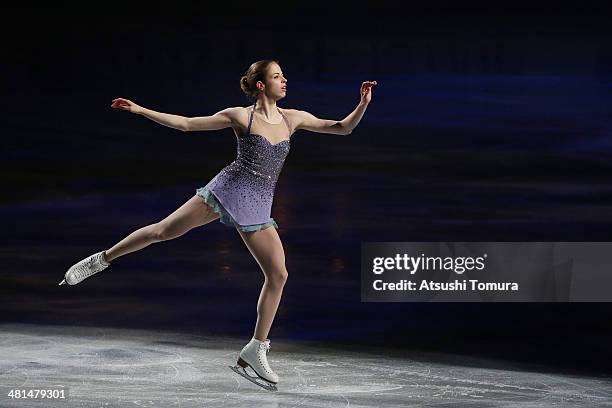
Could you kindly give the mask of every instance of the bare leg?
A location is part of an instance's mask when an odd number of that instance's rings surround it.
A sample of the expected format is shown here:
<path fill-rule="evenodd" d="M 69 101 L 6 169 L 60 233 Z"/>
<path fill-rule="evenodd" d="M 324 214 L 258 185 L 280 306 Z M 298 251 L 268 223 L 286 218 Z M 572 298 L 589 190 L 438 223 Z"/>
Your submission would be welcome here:
<path fill-rule="evenodd" d="M 252 232 L 248 232 L 238 231 L 247 247 L 258 263 L 264 273 L 265 279 L 260 295 L 257 306 L 257 312 L 258 316 L 255 328 L 254 337 L 258 340 L 265 341 L 268 335 L 281 299 L 283 288 L 288 277 L 288 273 L 285 264 L 285 255 L 281 240 L 275 228 L 271 226 L 263 230 Z"/>
<path fill-rule="evenodd" d="M 109 262 L 121 256 L 141 249 L 153 243 L 176 238 L 184 234 L 193 228 L 204 225 L 219 218 L 219 215 L 212 211 L 211 207 L 205 203 L 201 197 L 194 195 L 180 207 L 160 222 L 148 225 L 133 232 L 103 253 L 105 259 Z"/>

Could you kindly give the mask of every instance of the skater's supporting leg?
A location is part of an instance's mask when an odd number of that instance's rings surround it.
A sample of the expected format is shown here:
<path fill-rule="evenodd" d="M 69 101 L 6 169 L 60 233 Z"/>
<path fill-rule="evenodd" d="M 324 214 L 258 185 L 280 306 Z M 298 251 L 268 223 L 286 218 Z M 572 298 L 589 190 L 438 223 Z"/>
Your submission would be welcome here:
<path fill-rule="evenodd" d="M 255 328 L 254 337 L 259 340 L 264 341 L 266 340 L 272 324 L 279 304 L 281 299 L 283 288 L 288 277 L 288 273 L 285 264 L 285 256 L 283 247 L 279 235 L 274 227 L 269 227 L 263 230 L 252 232 L 245 232 L 238 230 L 247 247 L 258 263 L 264 273 L 265 279 L 260 295 L 257 306 L 257 312 L 258 316 Z"/>
<path fill-rule="evenodd" d="M 160 222 L 143 227 L 131 233 L 112 247 L 103 253 L 104 259 L 108 262 L 121 256 L 141 249 L 153 243 L 173 239 L 179 237 L 195 227 L 201 226 L 211 222 L 219 218 L 219 215 L 212 211 L 211 207 L 207 204 L 199 196 L 195 195 L 180 207 Z"/>

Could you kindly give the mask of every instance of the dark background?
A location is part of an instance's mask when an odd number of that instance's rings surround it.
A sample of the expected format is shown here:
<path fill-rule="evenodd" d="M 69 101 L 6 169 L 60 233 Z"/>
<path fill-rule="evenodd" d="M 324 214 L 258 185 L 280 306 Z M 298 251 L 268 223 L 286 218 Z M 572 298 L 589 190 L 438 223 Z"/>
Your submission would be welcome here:
<path fill-rule="evenodd" d="M 184 133 L 110 107 L 111 100 L 122 96 L 153 110 L 190 116 L 209 115 L 224 108 L 250 104 L 239 88 L 239 78 L 254 60 L 278 58 L 290 88 L 280 107 L 306 110 L 322 118 L 341 119 L 357 106 L 361 81 L 377 80 L 372 101 L 356 131 L 346 137 L 297 131 L 277 187 L 273 211 L 285 249 L 289 279 L 269 338 L 467 353 L 545 364 L 555 370 L 609 371 L 612 307 L 609 303 L 360 303 L 360 243 L 377 241 L 610 241 L 612 221 L 612 146 L 610 110 L 612 99 L 610 11 L 605 2 L 489 4 L 439 1 L 401 7 L 380 3 L 364 8 L 310 2 L 229 4 L 204 5 L 200 2 L 24 5 L 4 10 L 1 58 L 2 159 L 0 313 L 2 322 L 156 328 L 250 338 L 255 322 L 255 306 L 264 277 L 237 233 L 216 221 L 174 240 L 156 244 L 116 260 L 110 269 L 74 287 L 57 286 L 67 268 L 87 255 L 108 248 L 133 230 L 161 220 L 177 208 L 235 157 L 236 141 L 232 130 Z"/>

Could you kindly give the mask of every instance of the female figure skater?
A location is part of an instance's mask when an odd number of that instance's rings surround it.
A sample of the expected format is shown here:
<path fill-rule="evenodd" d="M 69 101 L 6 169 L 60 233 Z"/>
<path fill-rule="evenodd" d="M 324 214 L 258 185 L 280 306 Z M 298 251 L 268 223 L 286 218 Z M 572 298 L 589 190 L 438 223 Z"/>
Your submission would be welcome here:
<path fill-rule="evenodd" d="M 218 173 L 206 186 L 196 189 L 195 195 L 163 220 L 136 230 L 110 248 L 92 255 L 71 266 L 60 284 L 74 285 L 108 267 L 114 259 L 143 248 L 151 244 L 176 238 L 196 227 L 202 226 L 220 218 L 220 223 L 236 229 L 263 272 L 265 279 L 257 305 L 257 319 L 253 337 L 240 353 L 237 363 L 232 369 L 258 385 L 270 390 L 275 390 L 278 377 L 269 366 L 266 356 L 270 348 L 270 342 L 267 337 L 277 310 L 288 275 L 282 243 L 276 230 L 279 226 L 271 216 L 271 209 L 276 182 L 290 148 L 291 134 L 301 129 L 316 132 L 348 136 L 359 123 L 371 99 L 371 88 L 377 81 L 366 81 L 361 84 L 361 98 L 357 108 L 341 121 L 320 119 L 305 111 L 279 108 L 276 103 L 287 94 L 287 80 L 276 60 L 262 60 L 252 64 L 239 82 L 246 96 L 256 102 L 250 107 L 229 107 L 210 116 L 188 117 L 158 112 L 142 107 L 125 98 L 113 99 L 111 107 L 142 115 L 160 124 L 183 131 L 217 130 L 231 127 L 235 132 L 238 144 L 237 158 Z M 247 375 L 246 368 L 251 367 L 257 376 Z"/>

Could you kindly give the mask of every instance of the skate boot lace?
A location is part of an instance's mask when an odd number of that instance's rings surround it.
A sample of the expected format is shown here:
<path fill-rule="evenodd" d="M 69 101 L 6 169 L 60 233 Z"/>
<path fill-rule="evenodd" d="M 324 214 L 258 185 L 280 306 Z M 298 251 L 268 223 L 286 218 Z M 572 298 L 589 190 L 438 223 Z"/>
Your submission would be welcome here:
<path fill-rule="evenodd" d="M 84 264 L 73 273 L 76 278 L 81 280 L 90 276 L 94 274 L 99 271 L 91 267 L 97 262 L 97 257 L 92 257 Z"/>
<path fill-rule="evenodd" d="M 266 356 L 270 349 L 270 344 L 269 342 L 265 342 L 261 344 L 259 349 L 261 353 L 258 353 L 259 360 L 262 365 L 267 372 L 273 374 L 273 372 L 268 363 Z M 265 353 L 263 353 L 263 349 L 265 349 Z"/>

